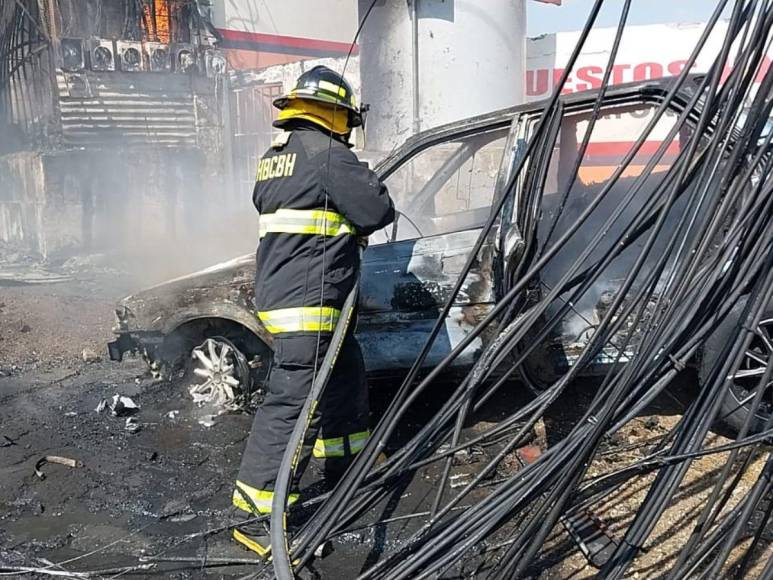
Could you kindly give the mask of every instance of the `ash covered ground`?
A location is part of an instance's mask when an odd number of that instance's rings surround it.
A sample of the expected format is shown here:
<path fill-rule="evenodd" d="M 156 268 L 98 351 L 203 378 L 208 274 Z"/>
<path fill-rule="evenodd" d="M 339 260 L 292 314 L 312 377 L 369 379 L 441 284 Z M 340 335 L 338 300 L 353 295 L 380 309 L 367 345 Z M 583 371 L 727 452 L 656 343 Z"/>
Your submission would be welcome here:
<path fill-rule="evenodd" d="M 0 283 L 0 566 L 76 572 L 101 571 L 97 577 L 238 578 L 256 570 L 251 554 L 230 542 L 227 531 L 205 534 L 237 521 L 228 501 L 251 419 L 247 414 L 221 415 L 210 428 L 199 422 L 205 412 L 191 405 L 184 379 L 155 383 L 139 358 L 117 363 L 107 361 L 105 343 L 111 339 L 112 307 L 120 297 L 138 289 L 139 280 L 94 259 L 49 268 L 18 264 Z M 308 577 L 353 578 L 415 532 L 421 519 L 402 517 L 426 510 L 433 499 L 441 464 L 419 472 L 412 481 L 336 539 L 332 555 L 314 562 Z M 656 578 L 688 537 L 692 523 L 727 455 L 709 456 L 695 463 L 678 499 L 660 522 L 652 543 L 632 571 L 632 578 Z M 662 398 L 609 443 L 591 468 L 591 475 L 603 473 L 646 454 L 679 418 L 692 388 L 687 376 L 684 391 Z M 566 433 L 593 392 L 592 380 L 570 389 L 537 430 L 532 445 L 509 456 L 489 479 L 492 486 L 518 472 L 523 463 Z M 587 578 L 596 573 L 561 527 L 549 538 L 545 556 L 531 573 L 534 578 Z M 607 526 L 611 537 L 620 536 L 634 515 L 652 476 L 633 481 L 602 504 L 595 513 Z M 485 429 L 530 397 L 515 384 L 468 424 L 468 434 Z M 477 450 L 456 462 L 451 473 L 454 490 L 464 485 L 501 448 L 495 445 Z M 126 430 L 126 419 L 95 411 L 100 402 L 117 394 L 131 397 L 141 408 L 134 416 L 140 428 L 135 434 Z M 496 541 L 489 554 L 473 554 L 445 577 L 456 578 L 481 576 L 496 554 Z M 435 409 L 445 390 L 439 385 L 398 436 L 404 440 Z M 324 491 L 319 467 L 313 463 L 304 480 L 305 499 Z M 374 420 L 389 399 L 391 384 L 373 386 Z M 46 479 L 35 475 L 36 462 L 49 455 L 78 461 L 77 468 L 51 462 L 40 467 Z M 758 571 L 770 554 L 770 534 L 759 547 Z M 758 469 L 749 469 L 736 493 L 747 491 Z M 730 440 L 721 428 L 712 436 L 718 445 Z M 497 539 L 506 546 L 506 528 Z M 487 493 L 484 485 L 473 494 Z M 370 525 L 388 518 L 389 524 Z"/>

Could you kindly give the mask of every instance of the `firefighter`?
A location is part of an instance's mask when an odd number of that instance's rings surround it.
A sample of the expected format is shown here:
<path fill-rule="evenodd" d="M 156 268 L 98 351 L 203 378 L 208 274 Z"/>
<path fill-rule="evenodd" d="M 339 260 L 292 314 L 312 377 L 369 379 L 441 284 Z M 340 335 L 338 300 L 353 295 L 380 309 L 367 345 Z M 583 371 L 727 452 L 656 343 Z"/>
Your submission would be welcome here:
<path fill-rule="evenodd" d="M 329 344 L 346 297 L 353 288 L 360 263 L 358 248 L 370 234 L 394 221 L 395 211 L 386 187 L 375 174 L 350 151 L 349 139 L 352 129 L 364 123 L 351 88 L 344 78 L 327 67 L 317 66 L 301 75 L 293 91 L 273 101 L 280 112 L 274 125 L 282 130 L 258 165 L 253 200 L 259 215 L 260 243 L 257 250 L 256 297 L 257 316 L 274 340 L 274 357 L 264 401 L 255 414 L 233 494 L 233 505 L 251 515 L 270 513 L 274 485 L 284 451 Z M 311 424 L 289 502 L 298 501 L 297 481 L 311 455 L 324 460 L 326 476 L 339 474 L 363 447 L 368 437 L 368 397 L 362 353 L 351 329 L 343 343 L 317 414 Z M 266 525 L 247 524 L 234 529 L 234 539 L 265 558 L 271 547 Z"/>

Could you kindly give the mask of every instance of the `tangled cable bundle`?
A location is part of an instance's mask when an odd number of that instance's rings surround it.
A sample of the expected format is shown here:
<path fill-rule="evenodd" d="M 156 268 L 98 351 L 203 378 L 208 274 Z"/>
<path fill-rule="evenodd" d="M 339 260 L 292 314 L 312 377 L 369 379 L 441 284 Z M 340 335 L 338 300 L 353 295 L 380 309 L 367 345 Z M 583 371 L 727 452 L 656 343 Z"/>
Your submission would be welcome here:
<path fill-rule="evenodd" d="M 750 519 L 773 491 L 769 453 L 764 446 L 773 430 L 756 419 L 771 380 L 769 363 L 744 403 L 750 408 L 733 444 L 710 448 L 708 432 L 721 418 L 730 382 L 739 370 L 773 294 L 773 186 L 769 120 L 773 103 L 773 69 L 764 66 L 773 24 L 773 3 L 767 0 L 720 0 L 696 47 L 664 97 L 654 102 L 645 127 L 608 179 L 590 191 L 581 212 L 569 213 L 570 198 L 594 129 L 608 104 L 610 74 L 624 33 L 631 0 L 624 1 L 606 72 L 590 116 L 585 118 L 570 177 L 561 181 L 553 210 L 525 230 L 526 248 L 518 266 L 504 273 L 502 296 L 491 311 L 444 360 L 420 377 L 420 369 L 485 241 L 503 234 L 515 187 L 521 188 L 518 204 L 542 198 L 552 151 L 564 119 L 573 112 L 558 96 L 593 27 L 604 0 L 597 0 L 563 75 L 515 165 L 495 197 L 494 208 L 427 342 L 355 464 L 298 532 L 285 539 L 296 568 L 308 563 L 319 546 L 364 518 L 405 482 L 433 462 L 444 465 L 433 503 L 415 534 L 361 573 L 360 578 L 386 579 L 435 578 L 473 553 L 485 561 L 488 578 L 521 578 L 544 553 L 548 536 L 563 521 L 598 504 L 630 481 L 651 474 L 643 502 L 599 572 L 602 578 L 624 578 L 682 484 L 692 461 L 708 454 L 729 453 L 694 523 L 688 540 L 664 574 L 670 578 L 724 578 L 732 555 L 743 578 L 772 510 L 759 521 Z M 461 431 L 466 420 L 524 368 L 527 360 L 610 274 L 613 270 L 620 280 L 571 365 L 524 406 L 488 430 L 469 438 Z M 714 332 L 729 320 L 733 328 L 716 356 L 706 362 L 700 389 L 682 417 L 647 456 L 601 476 L 588 473 L 601 448 L 674 381 L 693 362 Z M 591 401 L 567 435 L 511 477 L 492 483 L 487 479 L 508 453 L 528 441 L 532 428 L 568 386 L 604 353 L 615 359 Z M 395 449 L 389 444 L 409 409 L 460 353 L 485 333 L 491 334 L 477 363 L 437 411 L 408 442 Z M 458 491 L 449 486 L 450 464 L 457 453 L 491 441 L 504 442 L 498 454 Z M 696 77 L 689 73 L 726 10 L 731 10 L 725 38 L 707 74 Z M 754 485 L 731 510 L 725 509 L 743 474 L 760 453 L 768 458 Z M 674 117 L 666 138 L 652 136 L 667 113 Z M 277 559 L 273 571 L 282 579 L 292 574 L 288 560 Z M 647 141 L 659 143 L 643 165 L 640 160 Z M 742 545 L 740 539 L 747 526 L 753 526 L 753 541 Z M 773 577 L 773 559 L 761 571 L 764 578 Z M 376 461 L 387 448 L 391 453 L 386 463 Z"/>

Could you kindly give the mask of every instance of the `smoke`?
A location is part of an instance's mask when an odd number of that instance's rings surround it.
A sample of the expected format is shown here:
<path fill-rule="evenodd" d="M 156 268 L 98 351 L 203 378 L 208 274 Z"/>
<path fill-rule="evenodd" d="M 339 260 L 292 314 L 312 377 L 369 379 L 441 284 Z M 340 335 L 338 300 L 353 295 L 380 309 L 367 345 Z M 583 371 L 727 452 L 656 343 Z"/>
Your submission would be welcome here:
<path fill-rule="evenodd" d="M 114 185 L 106 190 L 92 190 L 95 201 L 106 196 L 125 199 L 120 208 L 98 207 L 97 203 L 92 204 L 91 222 L 95 233 L 92 249 L 98 244 L 114 256 L 119 266 L 141 286 L 158 283 L 170 278 L 186 274 L 241 255 L 254 252 L 257 242 L 257 214 L 251 202 L 251 187 L 247 184 L 229 185 L 225 172 L 206 164 L 199 152 L 168 152 L 155 158 L 147 173 L 116 190 Z M 97 174 L 96 180 L 105 178 Z M 131 171 L 133 166 L 123 166 Z"/>
<path fill-rule="evenodd" d="M 172 148 L 127 147 L 119 145 L 44 155 L 36 171 L 16 171 L 6 193 L 11 201 L 0 206 L 22 207 L 1 225 L 8 236 L 5 262 L 23 255 L 26 262 L 39 262 L 50 268 L 67 265 L 80 270 L 107 270 L 121 274 L 130 288 L 151 285 L 254 251 L 257 243 L 257 215 L 251 201 L 251 184 L 231 184 L 222 163 L 207 160 L 201 150 Z"/>

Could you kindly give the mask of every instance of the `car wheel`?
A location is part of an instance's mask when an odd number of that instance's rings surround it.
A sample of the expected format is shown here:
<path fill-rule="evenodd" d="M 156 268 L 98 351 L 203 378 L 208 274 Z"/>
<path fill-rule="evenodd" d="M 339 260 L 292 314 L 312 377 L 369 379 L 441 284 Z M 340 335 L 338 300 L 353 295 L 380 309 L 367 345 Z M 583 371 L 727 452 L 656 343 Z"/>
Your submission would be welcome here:
<path fill-rule="evenodd" d="M 554 335 L 542 340 L 535 345 L 538 333 L 530 328 L 522 344 L 531 346 L 531 352 L 525 359 L 520 368 L 521 378 L 526 387 L 534 394 L 539 394 L 551 386 L 570 370 L 567 358 L 558 336 Z M 540 323 L 544 322 L 541 318 Z"/>
<path fill-rule="evenodd" d="M 230 340 L 220 336 L 207 339 L 192 351 L 191 364 L 191 384 L 188 389 L 195 403 L 201 405 L 205 404 L 232 410 L 242 408 L 249 402 L 252 384 L 249 365 L 245 356 Z"/>
<path fill-rule="evenodd" d="M 748 349 L 744 354 L 740 367 L 733 377 L 723 401 L 720 413 L 721 421 L 737 432 L 744 426 L 751 411 L 751 407 L 759 381 L 769 364 L 773 363 L 773 310 L 769 310 L 762 318 Z M 743 310 L 744 304 L 739 304 L 734 309 L 726 322 L 721 325 L 705 344 L 700 370 L 701 383 L 707 379 L 715 361 Z M 762 431 L 773 413 L 773 383 L 769 383 L 749 427 L 749 433 L 755 433 Z"/>

